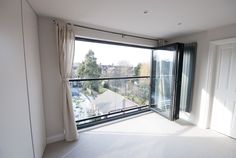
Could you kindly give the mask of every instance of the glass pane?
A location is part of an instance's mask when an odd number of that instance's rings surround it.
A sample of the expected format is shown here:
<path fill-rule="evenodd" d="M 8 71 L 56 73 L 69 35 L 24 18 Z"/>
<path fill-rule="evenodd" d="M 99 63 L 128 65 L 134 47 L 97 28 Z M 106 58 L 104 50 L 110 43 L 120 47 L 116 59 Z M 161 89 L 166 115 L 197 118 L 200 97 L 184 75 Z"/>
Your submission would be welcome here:
<path fill-rule="evenodd" d="M 174 78 L 173 73 L 173 69 L 174 69 L 173 65 L 174 58 L 176 51 L 162 50 L 155 50 L 153 56 L 153 86 L 152 84 L 153 90 L 152 98 L 155 109 L 159 111 L 159 112 L 167 117 L 170 117 L 172 101 L 173 91 L 173 80 Z"/>
<path fill-rule="evenodd" d="M 105 80 L 79 81 L 72 81 L 71 86 L 73 105 L 75 117 L 76 121 L 79 120 L 101 115 L 115 112 L 119 110 L 126 109 L 143 106 L 149 104 L 149 88 L 150 78 L 142 78 L 138 79 L 127 79 Z M 93 121 L 94 120 L 90 120 L 86 122 Z"/>
<path fill-rule="evenodd" d="M 86 79 L 93 78 L 116 77 L 121 77 L 146 76 L 150 76 L 150 66 L 151 54 L 152 50 L 150 49 L 137 48 L 133 47 L 113 45 L 109 44 L 104 44 L 91 42 L 79 41 L 75 41 L 75 53 L 73 67 L 73 78 L 81 78 Z"/>
<path fill-rule="evenodd" d="M 195 59 L 197 44 L 195 43 L 187 43 L 189 44 L 184 44 L 183 60 L 182 77 L 181 87 L 180 106 L 180 110 L 183 111 L 187 112 L 191 112 L 192 106 L 192 102 L 193 84 L 194 75 L 195 63 Z"/>

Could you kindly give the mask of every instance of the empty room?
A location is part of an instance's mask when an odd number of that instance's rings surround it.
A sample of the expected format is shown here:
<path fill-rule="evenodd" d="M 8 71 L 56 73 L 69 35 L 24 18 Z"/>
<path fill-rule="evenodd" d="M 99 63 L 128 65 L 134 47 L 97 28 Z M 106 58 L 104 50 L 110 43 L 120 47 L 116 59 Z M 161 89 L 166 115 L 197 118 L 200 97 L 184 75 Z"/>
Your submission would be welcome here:
<path fill-rule="evenodd" d="M 236 158 L 236 0 L 230 0 L 112 0 L 0 0 L 0 150 L 0 158 Z"/>

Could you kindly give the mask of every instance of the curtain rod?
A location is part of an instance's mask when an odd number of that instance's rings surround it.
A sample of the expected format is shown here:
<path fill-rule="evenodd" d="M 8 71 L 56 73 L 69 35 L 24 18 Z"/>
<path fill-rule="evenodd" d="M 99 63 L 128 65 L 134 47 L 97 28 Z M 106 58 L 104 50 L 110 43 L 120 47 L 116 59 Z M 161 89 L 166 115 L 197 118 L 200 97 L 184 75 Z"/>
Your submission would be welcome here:
<path fill-rule="evenodd" d="M 122 38 L 126 36 L 137 38 L 142 39 L 150 40 L 154 41 L 158 41 L 158 39 L 148 38 L 139 36 L 133 35 L 122 33 L 115 32 L 111 31 L 103 30 L 104 29 L 99 29 L 91 27 L 89 27 L 81 25 L 68 23 L 69 24 L 70 24 L 77 27 L 88 29 L 102 32 L 114 34 L 123 36 L 122 37 Z"/>
<path fill-rule="evenodd" d="M 144 37 L 140 36 L 133 35 L 122 33 L 111 31 L 101 29 L 93 28 L 95 27 L 90 27 L 82 25 L 74 24 L 69 22 L 66 24 L 68 24 L 78 27 L 88 29 L 102 32 L 114 34 L 123 36 L 122 37 L 122 38 L 126 36 L 137 38 L 142 39 L 154 41 L 158 42 L 158 41 L 162 39 L 157 39 Z M 55 23 L 57 21 L 54 19 L 51 20 Z"/>

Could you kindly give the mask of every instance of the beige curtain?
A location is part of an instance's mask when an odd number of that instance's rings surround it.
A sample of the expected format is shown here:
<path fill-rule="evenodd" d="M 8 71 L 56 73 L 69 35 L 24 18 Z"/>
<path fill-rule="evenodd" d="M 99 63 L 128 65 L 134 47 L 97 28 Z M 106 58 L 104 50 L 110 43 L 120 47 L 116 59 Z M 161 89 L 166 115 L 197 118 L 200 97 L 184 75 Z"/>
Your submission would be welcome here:
<path fill-rule="evenodd" d="M 75 42 L 73 30 L 71 25 L 65 23 L 60 21 L 56 21 L 58 22 L 55 22 L 56 26 L 57 50 L 59 54 L 59 60 L 60 74 L 62 79 L 63 91 L 63 98 L 62 96 L 63 102 L 63 116 L 64 124 L 65 140 L 68 141 L 72 141 L 77 139 L 77 131 L 74 116 L 72 104 L 72 98 L 70 88 L 69 80 L 68 80 L 71 76 L 74 53 Z"/>

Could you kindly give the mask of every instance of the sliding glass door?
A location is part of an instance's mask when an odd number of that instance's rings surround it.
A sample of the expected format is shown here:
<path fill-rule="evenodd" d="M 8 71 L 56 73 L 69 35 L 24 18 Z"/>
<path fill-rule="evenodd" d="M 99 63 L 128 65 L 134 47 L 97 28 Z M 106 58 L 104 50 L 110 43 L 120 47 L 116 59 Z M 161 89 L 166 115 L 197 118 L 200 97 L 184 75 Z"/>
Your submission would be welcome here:
<path fill-rule="evenodd" d="M 152 54 L 152 63 L 151 86 L 151 91 L 150 100 L 151 108 L 155 111 L 167 118 L 171 120 L 175 120 L 178 119 L 179 115 L 179 111 L 180 93 L 182 66 L 183 54 L 183 44 L 176 43 L 176 44 L 167 45 L 167 46 L 160 47 L 154 50 Z"/>

